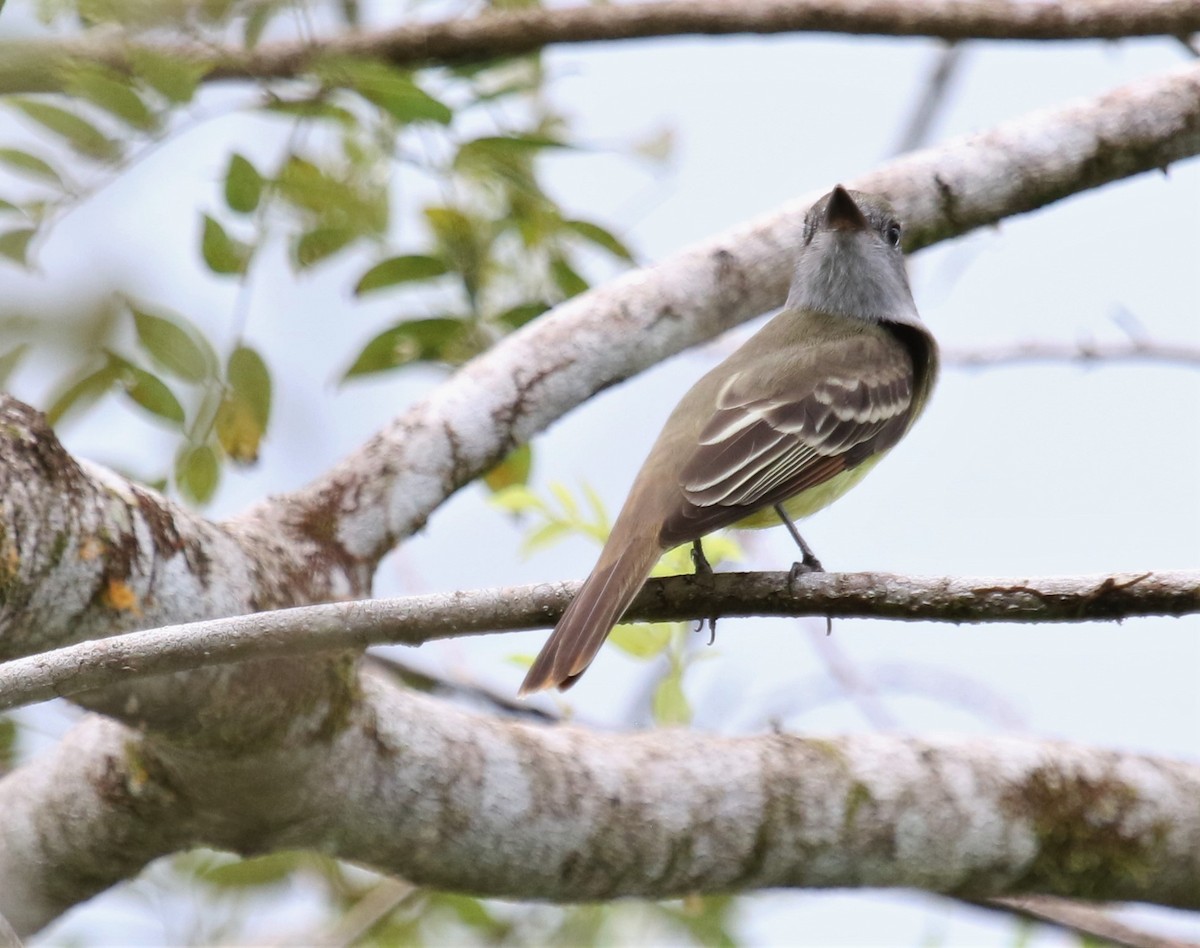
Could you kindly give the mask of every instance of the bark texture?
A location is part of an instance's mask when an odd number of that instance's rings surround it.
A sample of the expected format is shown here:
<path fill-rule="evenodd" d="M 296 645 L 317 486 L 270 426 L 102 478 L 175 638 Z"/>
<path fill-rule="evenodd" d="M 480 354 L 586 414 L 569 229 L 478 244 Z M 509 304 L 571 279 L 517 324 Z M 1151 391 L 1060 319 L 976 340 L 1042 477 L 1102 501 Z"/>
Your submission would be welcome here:
<path fill-rule="evenodd" d="M 35 770 L 24 769 L 5 793 L 6 822 L 29 827 L 28 834 L 0 836 L 0 908 L 19 931 L 32 931 L 87 892 L 192 839 L 247 854 L 303 846 L 358 861 L 422 885 L 495 896 L 571 901 L 738 891 L 770 887 L 907 887 L 971 898 L 1032 892 L 1104 900 L 1136 900 L 1187 908 L 1200 908 L 1200 766 L 1034 740 L 926 740 L 870 735 L 821 740 L 780 734 L 731 739 L 671 728 L 642 734 L 600 734 L 570 727 L 539 728 L 481 717 L 364 677 L 363 698 L 329 744 L 235 759 L 217 758 L 149 740 L 135 744 L 120 725 L 92 718 Z M 79 836 L 104 842 L 85 866 L 74 848 Z M 49 858 L 31 863 L 25 856 L 36 847 Z M 58 874 L 63 863 L 77 868 L 70 877 Z"/>

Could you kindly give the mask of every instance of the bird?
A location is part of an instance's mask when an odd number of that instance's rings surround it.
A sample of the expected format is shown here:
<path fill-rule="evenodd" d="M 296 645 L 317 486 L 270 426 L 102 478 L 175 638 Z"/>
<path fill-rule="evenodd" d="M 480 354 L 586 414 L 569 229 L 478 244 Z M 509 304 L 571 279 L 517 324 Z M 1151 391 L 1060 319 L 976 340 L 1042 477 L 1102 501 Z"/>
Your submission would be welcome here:
<path fill-rule="evenodd" d="M 520 688 L 520 696 L 553 687 L 566 691 L 583 674 L 665 551 L 691 541 L 704 567 L 701 538 L 720 528 L 787 526 L 804 554 L 796 569 L 823 568 L 792 522 L 824 508 L 860 481 L 911 427 L 928 402 L 938 371 L 937 342 L 920 319 L 908 282 L 902 248 L 902 225 L 887 198 L 837 186 L 813 204 L 806 215 L 787 300 L 782 310 L 732 354 L 697 381 L 673 410 L 639 471 L 595 565 L 532 664 Z"/>

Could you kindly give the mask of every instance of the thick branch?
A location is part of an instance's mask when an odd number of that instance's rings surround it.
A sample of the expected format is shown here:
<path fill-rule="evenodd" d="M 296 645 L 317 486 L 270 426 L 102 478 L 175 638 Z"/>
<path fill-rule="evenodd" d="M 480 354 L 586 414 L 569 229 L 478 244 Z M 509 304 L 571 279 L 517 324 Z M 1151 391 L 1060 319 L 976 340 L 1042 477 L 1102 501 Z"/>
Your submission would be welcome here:
<path fill-rule="evenodd" d="M 474 360 L 306 490 L 267 502 L 251 516 L 322 525 L 347 559 L 372 562 L 422 525 L 445 498 L 497 462 L 503 455 L 600 390 L 783 302 L 808 196 L 649 268 L 637 271 L 568 301 Z M 1129 85 L 1094 100 L 1037 113 L 986 132 L 900 159 L 847 184 L 890 195 L 906 222 L 912 250 L 1121 178 L 1163 166 L 1200 151 L 1200 65 L 1191 67 Z"/>
<path fill-rule="evenodd" d="M 30 826 L 30 832 L 0 834 L 0 910 L 24 933 L 184 840 L 250 854 L 282 848 L 316 848 L 437 889 L 514 898 L 574 901 L 630 896 L 654 898 L 777 887 L 907 887 L 971 898 L 1031 893 L 1200 908 L 1200 766 L 1056 743 L 1009 739 L 924 741 L 888 736 L 807 739 L 785 734 L 732 739 L 673 729 L 640 734 L 597 734 L 569 727 L 532 727 L 473 715 L 436 700 L 381 685 L 369 674 L 347 724 L 326 744 L 228 760 L 142 740 L 110 722 L 92 722 L 48 757 L 0 782 L 0 807 L 8 826 Z M 83 857 L 71 844 L 99 838 L 114 844 L 84 875 L 62 872 Z M 147 809 L 161 831 L 146 833 Z"/>
<path fill-rule="evenodd" d="M 319 605 L 148 630 L 76 645 L 0 665 L 0 709 L 85 691 L 143 677 L 253 659 L 362 648 L 383 642 L 416 645 L 441 638 L 551 626 L 578 590 L 579 583 L 557 583 L 514 588 Z M 929 578 L 863 573 L 805 575 L 790 583 L 788 573 L 730 573 L 651 580 L 626 614 L 626 619 L 656 621 L 741 616 L 823 615 L 959 622 L 1077 622 L 1151 615 L 1183 615 L 1200 611 L 1200 570 L 1109 575 L 1026 578 Z"/>
<path fill-rule="evenodd" d="M 28 655 L 68 642 L 108 636 L 130 629 L 366 594 L 370 576 L 328 555 L 317 540 L 292 529 L 261 530 L 253 523 L 218 525 L 98 466 L 76 461 L 67 454 L 39 413 L 0 392 L 0 657 Z M 93 707 L 166 731 L 177 729 L 195 740 L 197 715 L 204 717 L 208 733 L 216 742 L 235 734 L 245 743 L 285 734 L 293 737 L 323 727 L 326 703 L 339 704 L 350 685 L 320 664 L 281 656 L 283 664 L 142 683 L 135 702 L 125 692 L 88 696 Z"/>
<path fill-rule="evenodd" d="M 290 78 L 303 74 L 322 58 L 333 56 L 372 56 L 402 66 L 484 59 L 530 53 L 550 45 L 616 41 L 686 35 L 775 34 L 801 32 L 930 37 L 951 41 L 973 39 L 1012 40 L 1114 39 L 1158 35 L 1183 37 L 1200 30 L 1200 11 L 1192 0 L 1060 0 L 1054 3 L 1029 3 L 1018 0 L 862 0 L 753 0 L 732 5 L 725 0 L 665 0 L 654 3 L 515 9 L 469 18 L 460 17 L 314 41 L 265 44 L 252 50 L 173 45 L 150 47 L 205 66 L 210 79 L 249 78 Z M 62 66 L 72 60 L 96 60 L 119 68 L 127 66 L 131 44 L 121 37 L 102 36 L 64 42 L 12 43 L 0 48 L 0 93 L 59 90 Z"/>

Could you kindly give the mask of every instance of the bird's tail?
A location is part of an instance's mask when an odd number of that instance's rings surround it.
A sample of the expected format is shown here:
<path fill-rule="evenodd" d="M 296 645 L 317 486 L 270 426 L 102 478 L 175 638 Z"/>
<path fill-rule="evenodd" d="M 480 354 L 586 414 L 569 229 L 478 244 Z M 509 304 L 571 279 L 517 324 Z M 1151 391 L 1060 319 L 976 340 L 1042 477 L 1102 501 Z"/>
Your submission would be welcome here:
<path fill-rule="evenodd" d="M 561 617 L 549 639 L 536 658 L 519 690 L 521 696 L 553 686 L 563 690 L 571 687 L 592 661 L 607 637 L 637 594 L 662 551 L 654 540 L 640 536 L 625 542 L 610 540 L 595 567 Z"/>

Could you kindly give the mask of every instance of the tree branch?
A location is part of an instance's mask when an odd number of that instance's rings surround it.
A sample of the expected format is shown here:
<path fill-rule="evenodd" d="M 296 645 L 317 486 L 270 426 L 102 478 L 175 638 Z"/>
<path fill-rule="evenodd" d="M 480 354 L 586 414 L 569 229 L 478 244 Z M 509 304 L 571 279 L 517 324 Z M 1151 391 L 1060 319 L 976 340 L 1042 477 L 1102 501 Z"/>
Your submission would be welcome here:
<path fill-rule="evenodd" d="M 87 642 L 0 665 L 0 709 L 82 692 L 144 677 L 254 659 L 364 648 L 383 643 L 417 645 L 437 639 L 552 626 L 580 586 L 575 582 L 319 605 L 166 627 Z M 1078 622 L 1152 615 L 1183 615 L 1200 611 L 1200 570 L 1107 575 L 1024 578 L 928 578 L 866 573 L 810 574 L 791 582 L 787 573 L 721 573 L 709 576 L 684 576 L 650 580 L 626 614 L 626 620 L 675 621 L 698 617 L 826 615 L 954 622 Z"/>
<path fill-rule="evenodd" d="M 173 847 L 206 843 L 248 855 L 282 848 L 314 848 L 434 888 L 509 898 L 580 901 L 628 896 L 660 898 L 776 887 L 905 887 L 969 898 L 1034 894 L 1200 908 L 1200 766 L 1046 741 L 1003 739 L 926 740 L 866 735 L 811 740 L 783 733 L 730 739 L 673 728 L 638 734 L 598 734 L 571 727 L 534 727 L 471 714 L 442 702 L 384 685 L 368 674 L 345 724 L 327 742 L 224 759 L 144 738 L 112 722 L 90 719 L 51 754 L 0 782 L 6 832 L 0 835 L 0 907 L 20 933 L 35 930 L 72 902 L 87 897 Z"/>
<path fill-rule="evenodd" d="M 328 554 L 319 539 L 285 524 L 266 531 L 253 521 L 218 525 L 97 465 L 76 461 L 66 452 L 38 412 L 0 392 L 0 657 L 36 654 L 55 644 L 109 636 L 125 630 L 218 615 L 236 615 L 280 606 L 368 594 L 370 575 Z M 197 716 L 203 716 L 206 734 L 217 742 L 236 734 L 246 742 L 322 729 L 329 706 L 341 704 L 352 683 L 330 672 L 326 664 L 284 657 L 282 666 L 226 668 L 184 678 L 141 681 L 136 697 L 115 691 L 88 695 L 89 706 L 135 723 L 197 739 Z M 249 708 L 253 726 L 245 724 Z"/>
<path fill-rule="evenodd" d="M 951 41 L 974 39 L 1009 40 L 1119 39 L 1137 36 L 1185 36 L 1200 30 L 1200 12 L 1192 0 L 1063 0 L 1050 4 L 997 0 L 982 3 L 965 0 L 859 0 L 851 5 L 839 0 L 754 0 L 733 5 L 722 0 L 662 0 L 650 3 L 516 9 L 336 37 L 316 41 L 263 44 L 251 50 L 190 45 L 143 44 L 156 51 L 198 63 L 212 79 L 292 78 L 303 74 L 322 58 L 341 56 L 371 56 L 402 66 L 477 60 L 531 53 L 550 45 L 607 42 L 687 35 L 774 34 L 801 32 L 930 37 Z M 13 43 L 0 47 L 0 93 L 61 89 L 61 67 L 72 60 L 96 61 L 118 68 L 128 68 L 129 51 L 141 45 L 120 36 L 102 35 L 81 40 Z"/>
<path fill-rule="evenodd" d="M 942 348 L 941 355 L 943 364 L 964 368 L 986 368 L 1032 362 L 1077 362 L 1088 363 L 1130 361 L 1180 365 L 1190 367 L 1200 366 L 1200 346 L 1156 342 L 1149 340 L 1133 340 L 1109 343 L 1082 341 L 1072 343 L 1049 341 L 1032 341 L 982 348 L 966 349 Z"/>

